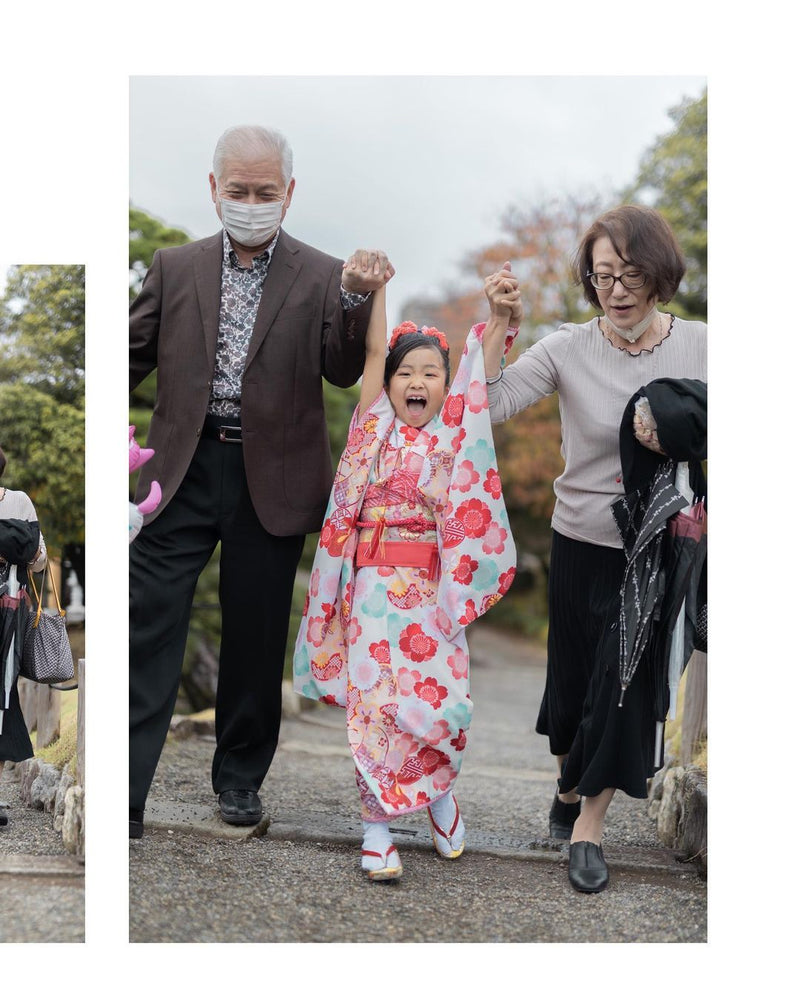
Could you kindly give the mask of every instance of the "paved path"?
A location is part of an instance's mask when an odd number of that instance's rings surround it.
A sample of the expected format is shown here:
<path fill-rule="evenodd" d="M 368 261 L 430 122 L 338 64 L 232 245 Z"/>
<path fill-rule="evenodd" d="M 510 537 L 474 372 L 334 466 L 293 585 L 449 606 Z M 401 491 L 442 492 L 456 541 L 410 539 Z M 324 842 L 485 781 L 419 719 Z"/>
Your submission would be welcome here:
<path fill-rule="evenodd" d="M 479 627 L 471 630 L 473 722 L 457 793 L 468 831 L 467 850 L 455 863 L 439 858 L 432 850 L 424 812 L 411 815 L 390 825 L 405 867 L 398 884 L 370 884 L 359 868 L 360 827 L 357 795 L 341 710 L 320 706 L 283 721 L 280 747 L 261 793 L 269 815 L 259 830 L 237 830 L 219 822 L 209 778 L 213 739 L 196 737 L 168 742 L 153 786 L 143 840 L 130 842 L 131 941 L 332 942 L 541 942 L 706 941 L 706 886 L 692 867 L 680 864 L 658 841 L 644 803 L 619 795 L 611 806 L 603 847 L 612 872 L 608 890 L 594 897 L 575 893 L 568 884 L 564 846 L 547 838 L 547 815 L 555 787 L 547 741 L 532 732 L 544 680 L 544 658 L 540 647 Z"/>
<path fill-rule="evenodd" d="M 0 779 L 0 800 L 9 803 L 9 824 L 0 830 L 0 943 L 79 943 L 84 941 L 85 913 L 84 864 L 65 850 L 61 835 L 54 830 L 52 815 L 27 807 L 20 801 L 18 784 L 7 768 Z"/>

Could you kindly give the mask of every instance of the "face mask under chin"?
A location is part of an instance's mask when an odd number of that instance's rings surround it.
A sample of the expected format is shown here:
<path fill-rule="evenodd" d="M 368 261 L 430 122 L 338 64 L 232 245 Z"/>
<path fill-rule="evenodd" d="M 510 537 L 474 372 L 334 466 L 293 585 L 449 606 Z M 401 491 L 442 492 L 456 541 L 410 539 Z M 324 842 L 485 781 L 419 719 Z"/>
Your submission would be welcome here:
<path fill-rule="evenodd" d="M 657 314 L 657 308 L 655 304 L 650 312 L 638 323 L 629 329 L 625 329 L 618 327 L 605 313 L 603 318 L 613 332 L 630 343 L 634 343 L 648 328 Z"/>

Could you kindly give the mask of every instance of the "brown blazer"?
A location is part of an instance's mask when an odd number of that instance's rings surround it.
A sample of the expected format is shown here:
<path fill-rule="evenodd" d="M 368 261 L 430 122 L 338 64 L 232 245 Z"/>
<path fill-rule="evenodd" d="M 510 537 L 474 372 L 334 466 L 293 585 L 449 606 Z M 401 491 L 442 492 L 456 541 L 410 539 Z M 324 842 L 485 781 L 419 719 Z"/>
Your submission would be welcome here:
<path fill-rule="evenodd" d="M 341 261 L 302 243 L 281 231 L 267 274 L 251 340 L 242 385 L 241 416 L 245 469 L 250 495 L 261 523 L 272 534 L 283 536 L 316 532 L 321 526 L 332 482 L 329 440 L 323 403 L 322 377 L 343 388 L 355 383 L 362 374 L 371 301 L 346 313 L 340 303 Z M 152 521 L 169 503 L 184 478 L 200 438 L 213 378 L 221 296 L 222 230 L 217 235 L 182 246 L 157 251 L 140 292 L 130 308 L 130 390 L 136 387 L 153 369 L 157 369 L 157 395 L 147 442 L 156 454 L 141 470 L 136 492 L 137 502 L 147 494 L 153 479 L 161 483 L 163 498 L 159 508 L 144 520 Z"/>

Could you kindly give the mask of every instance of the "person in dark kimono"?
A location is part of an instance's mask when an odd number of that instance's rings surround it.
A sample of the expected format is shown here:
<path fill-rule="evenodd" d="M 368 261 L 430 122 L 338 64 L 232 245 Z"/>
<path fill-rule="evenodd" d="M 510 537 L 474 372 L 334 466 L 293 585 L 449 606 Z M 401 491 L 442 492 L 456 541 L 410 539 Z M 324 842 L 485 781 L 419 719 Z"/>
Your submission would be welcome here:
<path fill-rule="evenodd" d="M 38 526 L 38 520 L 33 503 L 24 492 L 0 486 L 0 591 L 0 603 L 5 599 L 10 606 L 16 597 L 9 591 L 26 582 L 28 569 L 38 572 L 45 568 L 47 560 L 45 543 Z M 0 778 L 6 761 L 18 762 L 33 757 L 33 749 L 20 706 L 15 672 L 12 668 L 6 675 L 8 657 L 15 654 L 14 644 L 19 642 L 18 636 L 9 635 L 4 661 L 0 666 L 0 675 L 4 680 L 0 694 Z M 0 827 L 7 826 L 8 820 L 5 803 L 0 802 Z M 6 456 L 0 448 L 0 481 L 6 469 Z M 11 606 L 0 613 L 12 612 Z"/>

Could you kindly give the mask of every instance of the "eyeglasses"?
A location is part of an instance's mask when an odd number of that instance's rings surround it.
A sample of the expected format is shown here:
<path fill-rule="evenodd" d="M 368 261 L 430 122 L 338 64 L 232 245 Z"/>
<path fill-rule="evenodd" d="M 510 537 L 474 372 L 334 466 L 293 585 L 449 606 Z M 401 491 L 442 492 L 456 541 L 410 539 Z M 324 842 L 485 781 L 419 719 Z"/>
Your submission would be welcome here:
<path fill-rule="evenodd" d="M 628 289 L 636 289 L 642 287 L 647 281 L 647 275 L 641 271 L 630 271 L 618 276 L 608 273 L 597 272 L 586 274 L 591 283 L 596 289 L 607 290 L 612 289 L 616 281 L 620 281 L 623 286 Z"/>

